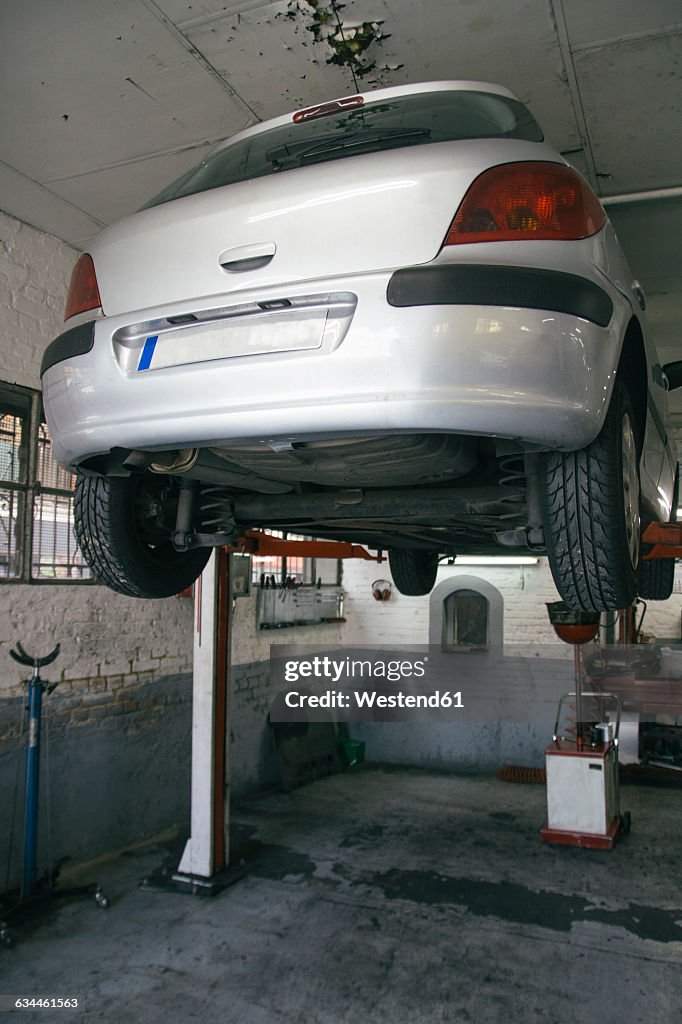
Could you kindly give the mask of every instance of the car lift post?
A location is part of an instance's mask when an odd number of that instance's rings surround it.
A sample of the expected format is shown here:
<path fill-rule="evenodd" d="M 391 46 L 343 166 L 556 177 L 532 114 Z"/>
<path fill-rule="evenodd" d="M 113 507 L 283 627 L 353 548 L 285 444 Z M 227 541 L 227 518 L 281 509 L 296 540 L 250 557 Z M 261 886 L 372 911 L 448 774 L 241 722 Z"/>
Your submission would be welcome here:
<path fill-rule="evenodd" d="M 172 881 L 208 892 L 222 887 L 215 877 L 226 868 L 229 858 L 229 776 L 228 688 L 232 613 L 231 588 L 231 557 L 226 548 L 218 548 L 214 552 L 195 587 L 194 612 L 195 616 L 193 678 L 190 836 Z"/>
<path fill-rule="evenodd" d="M 172 888 L 194 894 L 211 895 L 242 876 L 244 870 L 229 871 L 229 677 L 232 631 L 232 592 L 231 551 L 274 556 L 292 555 L 323 558 L 357 558 L 377 562 L 385 560 L 382 554 L 372 555 L 360 545 L 333 541 L 292 541 L 272 537 L 259 531 L 247 531 L 236 540 L 234 548 L 216 548 L 194 589 L 195 634 L 194 638 L 192 727 L 190 835 L 176 871 L 171 876 Z M 146 878 L 142 888 L 157 888 L 155 881 Z"/>

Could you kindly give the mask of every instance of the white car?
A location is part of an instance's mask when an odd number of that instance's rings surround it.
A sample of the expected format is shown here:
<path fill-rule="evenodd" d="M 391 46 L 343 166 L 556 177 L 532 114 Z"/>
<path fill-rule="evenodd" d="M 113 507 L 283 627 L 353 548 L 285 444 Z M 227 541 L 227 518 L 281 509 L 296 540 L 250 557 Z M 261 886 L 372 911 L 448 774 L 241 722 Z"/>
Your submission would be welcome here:
<path fill-rule="evenodd" d="M 672 587 L 672 562 L 640 562 L 641 521 L 671 518 L 677 469 L 665 431 L 667 377 L 647 332 L 642 291 L 634 280 L 603 208 L 583 178 L 548 144 L 528 110 L 505 87 L 461 81 L 402 86 L 336 99 L 262 123 L 233 136 L 136 214 L 105 230 L 76 264 L 66 311 L 67 330 L 46 349 L 42 370 L 45 409 L 57 459 L 77 472 L 76 531 L 84 556 L 101 582 L 130 595 L 160 597 L 176 593 L 199 575 L 212 546 L 232 543 L 245 528 L 267 527 L 387 549 L 395 583 L 404 594 L 425 594 L 433 587 L 438 559 L 456 554 L 547 553 L 559 593 L 570 607 L 598 611 L 626 607 L 638 593 L 665 598 Z"/>

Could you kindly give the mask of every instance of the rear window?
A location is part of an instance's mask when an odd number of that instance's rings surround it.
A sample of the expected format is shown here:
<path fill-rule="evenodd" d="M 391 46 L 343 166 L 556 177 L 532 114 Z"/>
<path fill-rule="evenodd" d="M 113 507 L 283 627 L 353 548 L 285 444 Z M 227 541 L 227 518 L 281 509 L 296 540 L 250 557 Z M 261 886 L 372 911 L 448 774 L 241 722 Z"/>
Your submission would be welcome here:
<path fill-rule="evenodd" d="M 495 94 L 471 91 L 438 91 L 367 102 L 361 107 L 341 112 L 336 111 L 313 120 L 281 125 L 220 148 L 147 203 L 148 208 L 182 197 L 247 180 L 351 156 L 431 143 L 486 138 L 508 138 L 539 142 L 544 139 L 541 130 L 525 106 L 516 100 Z"/>

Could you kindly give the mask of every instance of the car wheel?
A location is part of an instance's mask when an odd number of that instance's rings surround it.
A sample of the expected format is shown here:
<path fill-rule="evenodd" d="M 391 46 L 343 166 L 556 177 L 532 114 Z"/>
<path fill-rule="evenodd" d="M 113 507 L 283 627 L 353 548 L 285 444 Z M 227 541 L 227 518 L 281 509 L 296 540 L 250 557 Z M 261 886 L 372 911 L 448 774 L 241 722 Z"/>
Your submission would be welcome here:
<path fill-rule="evenodd" d="M 661 558 L 661 559 L 642 560 L 639 570 L 639 582 L 638 593 L 641 598 L 649 600 L 667 600 L 671 595 L 673 591 L 675 567 L 675 558 Z"/>
<path fill-rule="evenodd" d="M 439 556 L 437 552 L 417 549 L 390 549 L 389 554 L 389 567 L 397 589 L 402 594 L 408 596 L 422 596 L 430 593 L 435 583 L 437 574 Z"/>
<path fill-rule="evenodd" d="M 675 558 L 664 558 L 662 559 L 642 560 L 640 564 L 638 595 L 646 600 L 666 600 L 672 595 L 674 584 Z M 671 516 L 671 522 L 677 522 L 677 511 L 679 504 L 679 494 L 680 484 L 678 467 L 675 477 L 673 493 Z"/>
<path fill-rule="evenodd" d="M 543 521 L 547 551 L 555 583 L 564 602 L 571 608 L 600 612 L 627 608 L 633 601 L 637 592 L 640 545 L 640 492 L 637 423 L 628 390 L 618 379 L 602 430 L 596 439 L 584 449 L 569 453 L 552 453 L 546 457 L 543 496 Z"/>
<path fill-rule="evenodd" d="M 77 476 L 74 500 L 74 522 L 76 538 L 84 558 L 98 581 L 125 595 L 142 598 L 164 598 L 178 593 L 190 585 L 200 575 L 210 556 L 210 549 L 201 548 L 185 552 L 176 551 L 171 542 L 177 499 L 172 479 L 143 474 L 124 478 L 110 478 Z"/>

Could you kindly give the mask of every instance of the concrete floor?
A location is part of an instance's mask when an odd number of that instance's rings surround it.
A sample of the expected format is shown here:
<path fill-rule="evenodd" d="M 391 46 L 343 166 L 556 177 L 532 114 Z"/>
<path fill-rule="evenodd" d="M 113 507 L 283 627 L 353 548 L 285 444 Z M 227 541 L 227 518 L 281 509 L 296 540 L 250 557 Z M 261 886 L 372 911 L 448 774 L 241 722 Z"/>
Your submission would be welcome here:
<path fill-rule="evenodd" d="M 82 1010 L 23 1014 L 11 1020 L 137 1022 L 144 1024 L 215 1020 L 223 1024 L 425 1024 L 472 1022 L 476 1024 L 594 1024 L 678 1024 L 682 1019 L 682 895 L 678 881 L 682 849 L 682 789 L 629 786 L 623 789 L 623 807 L 633 812 L 633 833 L 611 853 L 544 846 L 537 835 L 544 818 L 544 787 L 505 784 L 486 776 L 467 777 L 371 766 L 353 770 L 286 794 L 265 794 L 241 805 L 234 814 L 235 860 L 246 862 L 247 875 L 212 899 L 137 890 L 137 883 L 159 866 L 170 847 L 158 845 L 129 851 L 97 869 L 113 905 L 105 912 L 90 901 L 63 902 L 21 933 L 15 949 L 0 949 L 0 993 L 79 996 Z"/>

